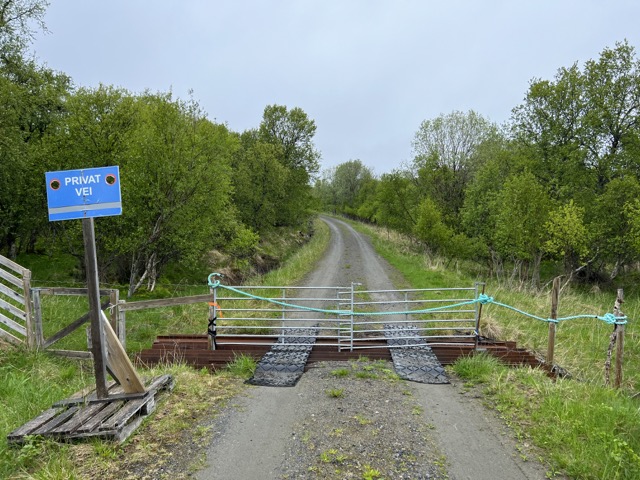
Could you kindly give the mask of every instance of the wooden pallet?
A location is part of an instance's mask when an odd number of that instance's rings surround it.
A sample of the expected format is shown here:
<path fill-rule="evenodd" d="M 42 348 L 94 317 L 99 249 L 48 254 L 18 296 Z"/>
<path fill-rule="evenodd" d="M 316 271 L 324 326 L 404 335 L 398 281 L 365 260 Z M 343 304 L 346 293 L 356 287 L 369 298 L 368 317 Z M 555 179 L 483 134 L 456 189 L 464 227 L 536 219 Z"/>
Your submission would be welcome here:
<path fill-rule="evenodd" d="M 171 375 L 163 375 L 147 381 L 145 393 L 126 394 L 122 388 L 114 382 L 110 385 L 108 398 L 98 399 L 94 390 L 90 392 L 80 392 L 69 398 L 56 403 L 52 407 L 7 436 L 8 443 L 23 444 L 28 436 L 40 436 L 60 441 L 98 437 L 118 442 L 122 442 L 132 434 L 147 416 L 155 410 L 157 396 L 164 391 L 171 391 L 176 383 Z"/>

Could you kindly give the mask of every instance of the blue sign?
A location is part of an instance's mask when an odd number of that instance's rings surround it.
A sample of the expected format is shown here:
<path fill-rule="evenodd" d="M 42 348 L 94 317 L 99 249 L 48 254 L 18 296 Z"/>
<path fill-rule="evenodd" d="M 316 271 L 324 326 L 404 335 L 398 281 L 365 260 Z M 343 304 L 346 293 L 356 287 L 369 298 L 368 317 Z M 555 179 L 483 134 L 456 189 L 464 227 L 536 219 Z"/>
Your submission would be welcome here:
<path fill-rule="evenodd" d="M 49 221 L 65 220 L 120 215 L 122 211 L 119 172 L 119 166 L 106 167 L 52 172 L 46 172 L 47 193 Z"/>

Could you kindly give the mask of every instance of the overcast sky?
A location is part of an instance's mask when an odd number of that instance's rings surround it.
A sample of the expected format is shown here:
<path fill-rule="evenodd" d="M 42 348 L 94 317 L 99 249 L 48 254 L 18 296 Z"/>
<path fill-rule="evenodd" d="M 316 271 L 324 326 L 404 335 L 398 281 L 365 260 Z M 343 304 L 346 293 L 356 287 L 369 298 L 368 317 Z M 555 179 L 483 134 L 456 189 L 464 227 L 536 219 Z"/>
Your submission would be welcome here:
<path fill-rule="evenodd" d="M 532 78 L 552 79 L 558 68 L 597 58 L 602 50 L 626 38 L 636 49 L 640 48 L 640 2 L 636 0 L 439 0 L 209 0 L 51 0 L 45 20 L 51 33 L 37 36 L 33 48 L 38 60 L 71 76 L 76 86 L 97 87 L 100 83 L 122 87 L 132 92 L 171 90 L 176 97 L 187 98 L 190 89 L 208 116 L 238 132 L 258 127 L 265 105 L 276 104 L 302 108 L 317 124 L 316 145 L 321 152 L 323 169 L 357 158 L 381 175 L 411 159 L 411 141 L 421 122 L 457 110 L 473 110 L 499 124 L 509 119 L 511 109 L 522 102 Z"/>

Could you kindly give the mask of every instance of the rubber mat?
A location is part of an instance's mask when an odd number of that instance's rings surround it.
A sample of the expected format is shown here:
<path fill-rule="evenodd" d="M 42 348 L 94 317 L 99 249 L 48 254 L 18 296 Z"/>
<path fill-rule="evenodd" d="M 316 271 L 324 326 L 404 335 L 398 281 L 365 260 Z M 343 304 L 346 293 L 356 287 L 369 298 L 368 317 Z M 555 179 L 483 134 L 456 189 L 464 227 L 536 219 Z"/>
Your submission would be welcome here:
<path fill-rule="evenodd" d="M 395 371 L 401 378 L 421 383 L 436 384 L 443 384 L 450 383 L 445 370 L 429 346 L 419 345 L 425 341 L 418 335 L 417 327 L 409 325 L 386 324 L 384 328 L 385 336 L 390 349 Z"/>
<path fill-rule="evenodd" d="M 286 387 L 294 386 L 300 378 L 304 372 L 308 357 L 315 343 L 318 328 L 306 328 L 291 329 L 286 337 L 281 335 L 276 344 L 259 361 L 253 376 L 246 382 L 252 385 Z"/>

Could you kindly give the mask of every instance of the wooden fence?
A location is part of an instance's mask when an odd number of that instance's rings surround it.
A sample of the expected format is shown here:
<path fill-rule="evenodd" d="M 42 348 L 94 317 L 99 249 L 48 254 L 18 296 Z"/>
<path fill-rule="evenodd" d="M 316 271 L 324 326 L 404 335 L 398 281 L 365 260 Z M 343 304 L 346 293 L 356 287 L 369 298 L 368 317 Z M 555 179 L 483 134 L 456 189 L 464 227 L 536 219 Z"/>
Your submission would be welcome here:
<path fill-rule="evenodd" d="M 87 288 L 68 288 L 55 287 L 51 288 L 32 288 L 34 327 L 34 344 L 39 348 L 49 349 L 50 351 L 72 357 L 90 357 L 89 351 L 75 351 L 51 350 L 51 346 L 67 336 L 87 322 L 89 321 L 90 315 L 88 312 L 75 320 L 57 332 L 47 338 L 44 337 L 42 306 L 43 296 L 88 296 Z M 109 322 L 122 343 L 125 331 L 124 326 L 118 322 L 119 314 L 118 315 L 119 293 L 118 289 L 100 289 L 101 303 L 101 309 L 109 308 Z"/>
<path fill-rule="evenodd" d="M 48 349 L 57 342 L 77 329 L 89 320 L 89 313 L 82 316 L 46 339 L 44 335 L 42 306 L 43 296 L 50 295 L 54 296 L 63 295 L 80 295 L 87 296 L 87 288 L 31 288 L 31 271 L 5 257 L 0 255 L 0 337 L 9 342 L 16 345 L 25 345 L 29 348 L 39 348 Z M 119 314 L 118 310 L 119 300 L 119 291 L 115 289 L 102 289 L 99 294 L 104 298 L 101 305 L 103 309 L 110 307 L 109 319 L 120 340 L 125 339 L 124 316 Z M 89 352 L 61 352 L 72 356 L 89 357 Z"/>
<path fill-rule="evenodd" d="M 0 255 L 0 337 L 16 345 L 25 344 L 30 347 L 35 347 L 34 340 L 32 318 L 31 285 L 31 272 L 9 259 Z"/>
<path fill-rule="evenodd" d="M 119 328 L 118 333 L 119 339 L 124 347 L 126 344 L 126 312 L 146 309 L 186 305 L 211 302 L 213 294 L 209 294 L 204 294 L 191 296 L 160 299 L 127 302 L 123 300 L 119 300 L 115 314 L 117 317 L 117 323 Z"/>

